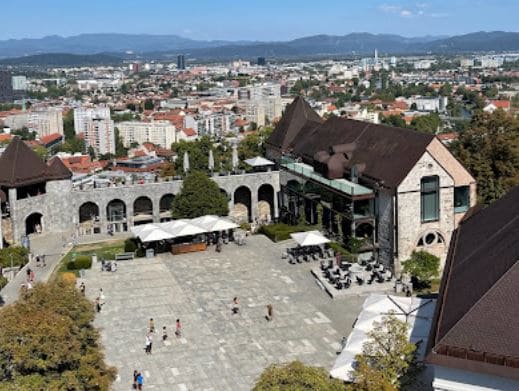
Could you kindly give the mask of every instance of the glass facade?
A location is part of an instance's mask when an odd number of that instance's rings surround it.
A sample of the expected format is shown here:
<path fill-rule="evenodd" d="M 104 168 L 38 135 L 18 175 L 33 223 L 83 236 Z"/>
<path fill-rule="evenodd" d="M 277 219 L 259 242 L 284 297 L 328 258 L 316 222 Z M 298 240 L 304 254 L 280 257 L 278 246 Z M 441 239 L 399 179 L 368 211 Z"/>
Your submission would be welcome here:
<path fill-rule="evenodd" d="M 439 220 L 439 176 L 423 177 L 421 183 L 421 218 L 422 222 L 428 222 L 435 221 Z"/>

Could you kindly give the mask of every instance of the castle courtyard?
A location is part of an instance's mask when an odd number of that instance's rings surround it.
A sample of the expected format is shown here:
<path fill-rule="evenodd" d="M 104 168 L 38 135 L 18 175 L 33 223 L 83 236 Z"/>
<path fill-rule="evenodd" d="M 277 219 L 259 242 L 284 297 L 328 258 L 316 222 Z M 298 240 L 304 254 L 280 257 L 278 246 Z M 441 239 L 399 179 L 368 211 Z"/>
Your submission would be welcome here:
<path fill-rule="evenodd" d="M 108 363 L 118 369 L 118 377 L 114 385 L 114 390 L 130 390 L 132 381 L 132 374 L 135 369 L 143 372 L 146 390 L 250 390 L 263 369 L 273 363 L 282 363 L 296 360 L 330 369 L 340 349 L 341 338 L 349 333 L 365 297 L 354 295 L 344 298 L 333 300 L 320 288 L 310 273 L 316 262 L 291 265 L 280 256 L 287 243 L 275 244 L 262 235 L 249 237 L 245 245 L 227 244 L 219 254 L 212 246 L 204 252 L 179 255 L 161 254 L 154 258 L 120 262 L 116 272 L 102 272 L 99 264 L 87 271 L 84 279 L 87 297 L 95 299 L 102 287 L 105 298 L 101 312 L 96 316 L 95 325 L 100 329 Z M 149 318 L 154 318 L 155 329 L 152 354 L 147 356 L 144 349 Z M 238 314 L 233 315 L 231 310 L 233 297 L 238 297 L 240 310 Z M 179 339 L 175 335 L 175 322 L 177 318 L 182 322 L 182 335 Z M 271 322 L 266 320 L 267 304 L 272 304 L 274 316 Z M 167 328 L 168 340 L 162 341 L 162 326 Z"/>

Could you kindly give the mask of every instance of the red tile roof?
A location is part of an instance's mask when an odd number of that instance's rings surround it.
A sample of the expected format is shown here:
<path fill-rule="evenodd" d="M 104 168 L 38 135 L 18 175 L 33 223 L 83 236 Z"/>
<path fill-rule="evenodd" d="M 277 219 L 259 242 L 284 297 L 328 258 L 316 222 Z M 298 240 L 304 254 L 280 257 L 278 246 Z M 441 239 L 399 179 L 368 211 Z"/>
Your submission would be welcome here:
<path fill-rule="evenodd" d="M 61 134 L 57 133 L 53 133 L 53 134 L 48 135 L 40 138 L 40 142 L 45 145 L 48 145 L 59 140 L 63 139 L 63 137 Z"/>
<path fill-rule="evenodd" d="M 491 100 L 490 103 L 493 104 L 496 108 L 509 109 L 510 107 L 510 101 L 506 100 Z"/>

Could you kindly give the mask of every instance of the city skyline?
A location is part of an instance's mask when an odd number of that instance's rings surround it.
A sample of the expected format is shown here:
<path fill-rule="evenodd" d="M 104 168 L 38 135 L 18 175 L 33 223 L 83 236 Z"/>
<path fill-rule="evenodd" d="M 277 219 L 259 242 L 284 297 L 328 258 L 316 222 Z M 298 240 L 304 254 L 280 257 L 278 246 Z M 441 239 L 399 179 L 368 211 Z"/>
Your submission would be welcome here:
<path fill-rule="evenodd" d="M 519 3 L 508 0 L 497 3 L 480 0 L 428 1 L 389 0 L 358 3 L 333 0 L 327 3 L 325 8 L 308 1 L 298 2 L 291 0 L 276 3 L 270 0 L 237 4 L 229 0 L 223 0 L 216 4 L 204 0 L 191 4 L 178 4 L 155 0 L 143 4 L 134 0 L 126 1 L 123 8 L 119 2 L 111 1 L 103 2 L 95 0 L 88 3 L 53 0 L 44 3 L 33 0 L 27 0 L 23 9 L 13 3 L 3 4 L 3 19 L 0 40 L 30 38 L 38 38 L 49 35 L 72 36 L 85 33 L 171 34 L 197 40 L 239 40 L 280 41 L 319 34 L 342 35 L 354 32 L 368 32 L 378 34 L 396 34 L 409 37 L 432 35 L 444 36 L 461 34 L 478 31 L 517 31 L 517 25 L 514 17 L 519 11 Z M 251 23 L 252 15 L 257 23 Z"/>

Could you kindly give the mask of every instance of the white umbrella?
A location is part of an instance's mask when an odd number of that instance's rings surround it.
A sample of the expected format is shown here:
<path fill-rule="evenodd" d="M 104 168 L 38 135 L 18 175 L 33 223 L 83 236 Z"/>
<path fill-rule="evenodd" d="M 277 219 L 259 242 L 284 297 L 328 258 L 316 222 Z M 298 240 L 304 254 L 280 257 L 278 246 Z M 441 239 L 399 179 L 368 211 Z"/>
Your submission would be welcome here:
<path fill-rule="evenodd" d="M 187 151 L 185 151 L 183 159 L 183 168 L 185 173 L 187 173 L 189 171 L 190 167 L 189 160 L 189 156 Z"/>
<path fill-rule="evenodd" d="M 175 220 L 177 221 L 172 221 L 164 224 L 163 229 L 174 237 L 178 237 L 195 235 L 206 232 L 208 231 L 206 229 L 193 224 L 186 220 Z"/>
<path fill-rule="evenodd" d="M 236 170 L 238 167 L 239 162 L 238 155 L 237 145 L 235 144 L 233 145 L 232 156 L 232 166 L 233 170 Z"/>
<path fill-rule="evenodd" d="M 265 166 L 274 165 L 275 163 L 265 158 L 259 156 L 250 159 L 244 160 L 246 161 L 244 162 L 253 167 L 258 167 Z"/>
<path fill-rule="evenodd" d="M 150 224 L 146 224 L 142 225 L 134 226 L 130 228 L 131 232 L 136 236 L 138 236 L 143 233 L 149 232 L 159 227 L 158 225 L 151 223 Z"/>
<path fill-rule="evenodd" d="M 219 217 L 214 215 L 205 215 L 207 216 L 202 216 L 191 220 L 191 223 L 204 228 L 209 232 L 223 231 L 225 230 L 234 229 L 239 227 L 238 225 L 224 218 Z"/>
<path fill-rule="evenodd" d="M 300 246 L 305 246 L 320 245 L 331 242 L 319 232 L 314 230 L 315 231 L 311 231 L 289 234 Z"/>
<path fill-rule="evenodd" d="M 150 242 L 164 240 L 173 238 L 173 237 L 170 233 L 163 230 L 159 228 L 154 229 L 154 230 L 142 233 L 139 236 L 142 242 Z"/>
<path fill-rule="evenodd" d="M 208 166 L 209 170 L 212 171 L 214 170 L 214 160 L 213 151 L 211 150 L 209 151 Z"/>

